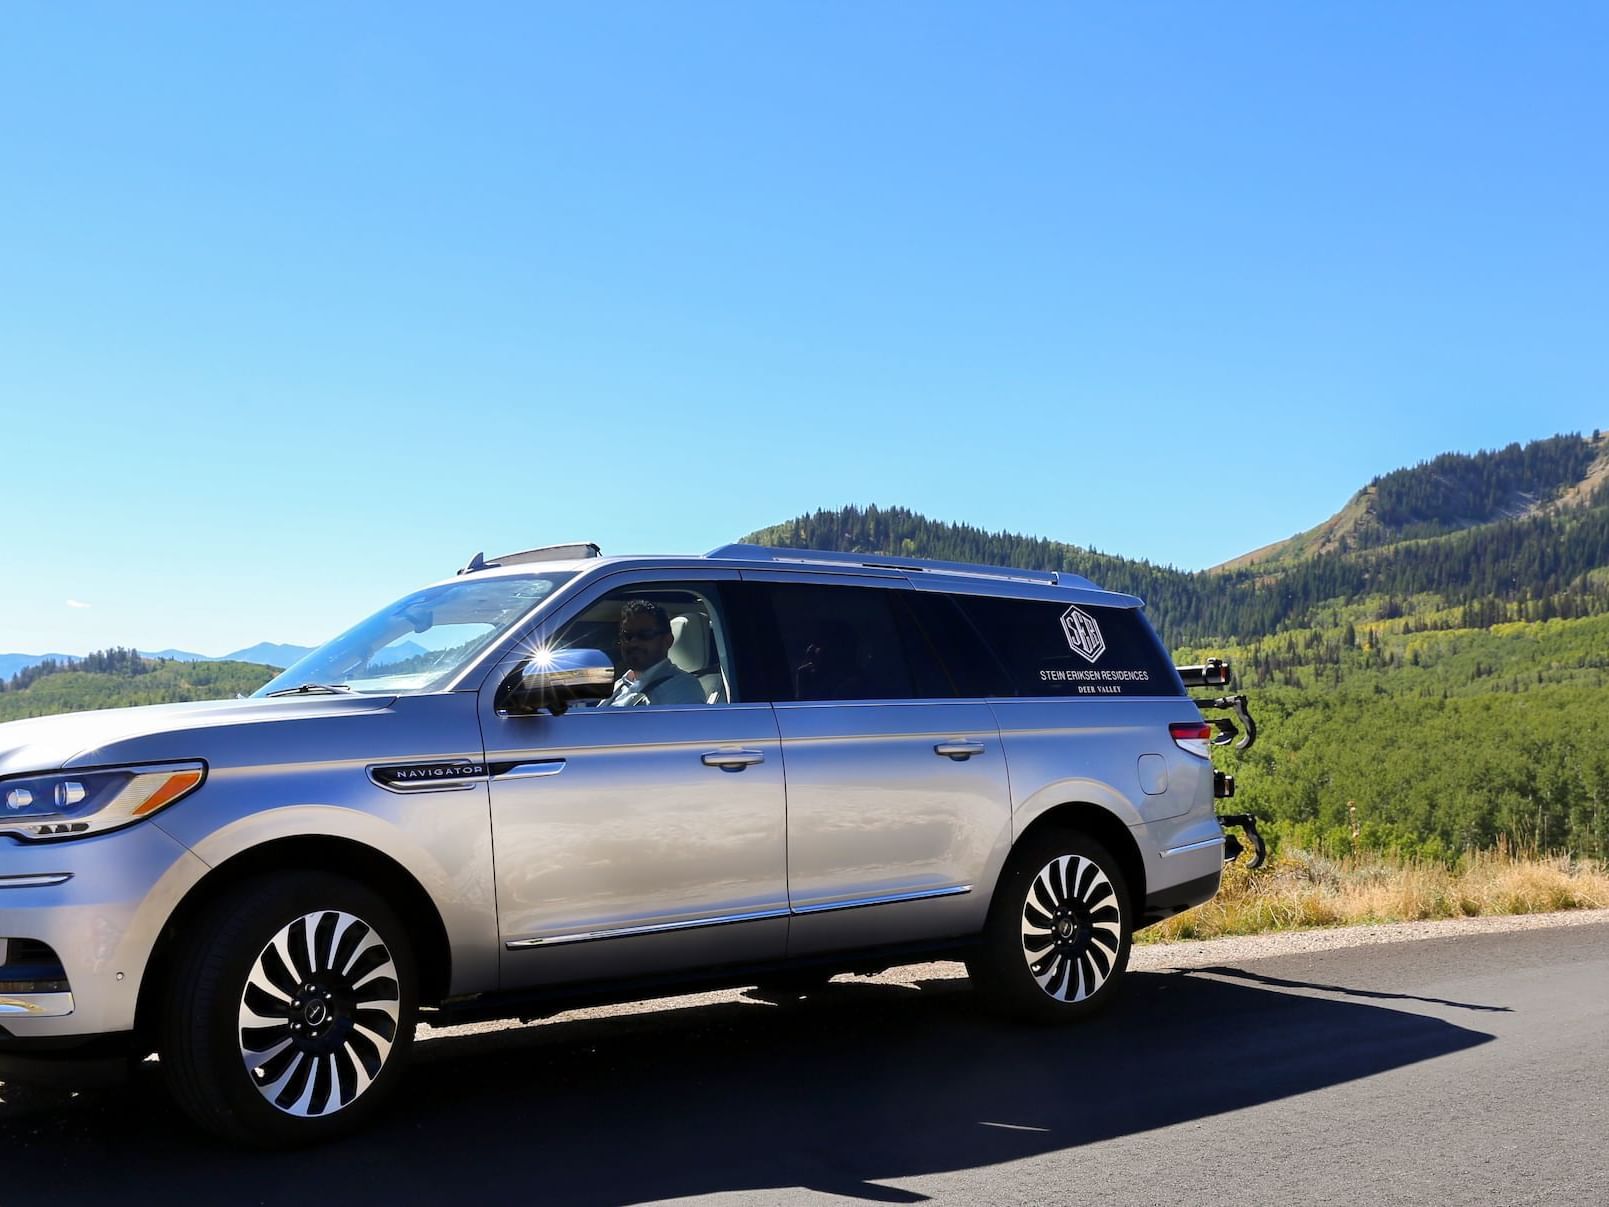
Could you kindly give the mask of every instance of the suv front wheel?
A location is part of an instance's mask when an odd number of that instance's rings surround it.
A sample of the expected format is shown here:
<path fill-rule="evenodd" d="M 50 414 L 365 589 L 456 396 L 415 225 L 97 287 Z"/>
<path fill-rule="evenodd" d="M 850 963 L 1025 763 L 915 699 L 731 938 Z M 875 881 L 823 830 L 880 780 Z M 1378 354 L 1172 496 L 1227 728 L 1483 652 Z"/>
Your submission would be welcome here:
<path fill-rule="evenodd" d="M 968 962 L 969 973 L 990 1004 L 1011 1015 L 1041 1022 L 1075 1021 L 1105 1008 L 1116 991 L 1127 966 L 1132 930 L 1128 888 L 1119 863 L 1104 846 L 1078 831 L 1051 829 L 1029 837 L 1009 857 L 993 901 L 980 948 Z"/>
<path fill-rule="evenodd" d="M 361 883 L 319 872 L 288 872 L 245 881 L 211 904 L 176 963 L 163 1020 L 161 1059 L 164 1076 L 179 1105 L 200 1125 L 225 1138 L 261 1147 L 279 1147 L 327 1140 L 356 1128 L 380 1105 L 399 1077 L 411 1048 L 417 1004 L 415 963 L 404 926 L 382 898 Z"/>

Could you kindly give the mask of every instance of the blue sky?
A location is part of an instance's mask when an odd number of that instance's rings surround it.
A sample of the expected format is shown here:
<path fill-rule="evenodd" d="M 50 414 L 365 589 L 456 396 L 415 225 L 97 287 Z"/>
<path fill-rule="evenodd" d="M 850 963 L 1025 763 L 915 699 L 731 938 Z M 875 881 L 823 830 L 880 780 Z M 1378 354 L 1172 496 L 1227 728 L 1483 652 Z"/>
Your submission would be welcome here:
<path fill-rule="evenodd" d="M 81 651 L 116 644 L 218 653 L 262 639 L 310 644 L 473 553 L 592 538 L 609 551 L 699 551 L 819 506 L 874 502 L 1196 568 L 1316 524 L 1373 475 L 1435 455 L 1609 425 L 1609 9 L 1600 4 L 1088 5 L 815 4 L 106 6 L 11 3 L 0 18 L 0 651 Z"/>

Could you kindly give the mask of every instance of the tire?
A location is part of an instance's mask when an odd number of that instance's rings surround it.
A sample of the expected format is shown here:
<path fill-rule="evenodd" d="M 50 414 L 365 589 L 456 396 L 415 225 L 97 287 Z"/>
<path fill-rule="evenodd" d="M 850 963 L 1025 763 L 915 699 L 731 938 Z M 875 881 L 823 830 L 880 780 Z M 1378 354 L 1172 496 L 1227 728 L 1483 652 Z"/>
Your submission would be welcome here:
<path fill-rule="evenodd" d="M 161 1025 L 160 1063 L 168 1088 L 182 1109 L 202 1128 L 226 1140 L 261 1148 L 290 1147 L 329 1140 L 361 1127 L 394 1091 L 410 1053 L 417 1010 L 417 971 L 405 928 L 383 899 L 361 883 L 321 872 L 288 872 L 246 880 L 209 906 L 174 964 Z"/>
<path fill-rule="evenodd" d="M 1118 991 L 1126 969 L 1132 937 L 1133 913 L 1128 887 L 1120 864 L 1102 844 L 1074 830 L 1047 830 L 1032 836 L 1011 853 L 996 890 L 980 947 L 967 962 L 969 973 L 990 1007 L 1011 1016 L 1036 1022 L 1057 1023 L 1085 1020 L 1105 1008 Z"/>

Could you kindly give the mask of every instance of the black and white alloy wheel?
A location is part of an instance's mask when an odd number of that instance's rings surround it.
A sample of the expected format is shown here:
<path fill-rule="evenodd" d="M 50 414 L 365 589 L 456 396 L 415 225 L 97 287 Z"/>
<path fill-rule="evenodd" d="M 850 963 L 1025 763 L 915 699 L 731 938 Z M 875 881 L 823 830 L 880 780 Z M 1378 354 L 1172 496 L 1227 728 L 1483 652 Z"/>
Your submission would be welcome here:
<path fill-rule="evenodd" d="M 384 941 L 370 924 L 344 911 L 328 910 L 304 915 L 280 929 L 257 956 L 239 1003 L 238 1026 L 240 1055 L 259 1093 L 277 1109 L 294 1116 L 324 1116 L 348 1107 L 370 1087 L 391 1053 L 399 1025 L 400 993 L 396 966 Z"/>
<path fill-rule="evenodd" d="M 1098 992 L 1114 970 L 1122 940 L 1122 905 L 1109 878 L 1097 863 L 1080 855 L 1066 854 L 1049 861 L 1034 879 L 1021 913 L 1021 939 L 1023 954 L 1033 979 L 1046 994 L 1060 1002 L 1082 1002 Z"/>
<path fill-rule="evenodd" d="M 287 870 L 247 879 L 208 901 L 206 909 L 184 933 L 172 967 L 158 1035 L 162 1072 L 178 1104 L 201 1126 L 227 1139 L 258 1147 L 285 1147 L 319 1142 L 352 1131 L 373 1115 L 395 1087 L 410 1053 L 417 1010 L 417 973 L 409 932 L 385 899 L 364 883 L 324 872 Z"/>
<path fill-rule="evenodd" d="M 1012 852 L 1001 875 L 979 945 L 967 961 L 970 976 L 987 1001 L 1005 1014 L 1042 1022 L 1071 1022 L 1102 1010 L 1112 998 L 1126 970 L 1132 930 L 1129 890 L 1119 863 L 1102 844 L 1077 830 L 1046 827 L 1024 837 Z"/>

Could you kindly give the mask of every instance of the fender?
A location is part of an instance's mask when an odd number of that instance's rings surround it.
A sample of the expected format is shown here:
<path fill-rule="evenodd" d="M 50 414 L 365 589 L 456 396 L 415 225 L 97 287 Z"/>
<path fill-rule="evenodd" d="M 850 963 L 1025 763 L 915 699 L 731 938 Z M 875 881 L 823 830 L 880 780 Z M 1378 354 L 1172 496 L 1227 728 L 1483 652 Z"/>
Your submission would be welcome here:
<path fill-rule="evenodd" d="M 340 838 L 372 850 L 396 863 L 422 887 L 438 911 L 452 951 L 451 995 L 494 989 L 498 984 L 497 930 L 488 829 L 485 822 L 486 786 L 480 785 L 474 792 L 483 805 L 477 811 L 484 836 L 485 858 L 460 859 L 457 867 L 449 867 L 437 852 L 446 848 L 461 856 L 472 853 L 451 844 L 436 849 L 419 839 L 433 828 L 420 825 L 415 812 L 440 799 L 435 793 L 410 797 L 399 824 L 358 809 L 323 803 L 301 803 L 270 808 L 238 816 L 194 839 L 189 848 L 209 869 L 215 869 L 248 852 L 283 839 Z M 191 835 L 176 833 L 172 836 L 182 842 Z M 461 801 L 468 793 L 454 793 Z"/>
<path fill-rule="evenodd" d="M 51 944 L 64 966 L 73 994 L 73 1013 L 56 1017 L 7 1017 L 5 1028 L 20 1037 L 114 1033 L 132 1028 L 140 989 L 161 932 L 181 900 L 203 879 L 209 869 L 192 853 L 154 825 L 147 822 L 104 835 L 60 843 L 19 844 L 6 851 L 8 873 L 72 873 L 63 883 L 4 889 L 5 933 L 31 935 Z"/>
<path fill-rule="evenodd" d="M 1127 828 L 1142 826 L 1146 820 L 1126 795 L 1107 783 L 1092 778 L 1074 777 L 1054 781 L 1045 785 L 1020 802 L 1014 802 L 1013 817 L 1013 842 L 1045 813 L 1058 806 L 1073 803 L 1094 805 L 1110 813 Z"/>

